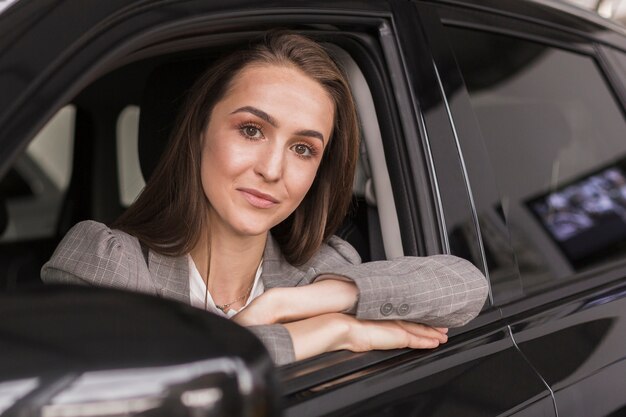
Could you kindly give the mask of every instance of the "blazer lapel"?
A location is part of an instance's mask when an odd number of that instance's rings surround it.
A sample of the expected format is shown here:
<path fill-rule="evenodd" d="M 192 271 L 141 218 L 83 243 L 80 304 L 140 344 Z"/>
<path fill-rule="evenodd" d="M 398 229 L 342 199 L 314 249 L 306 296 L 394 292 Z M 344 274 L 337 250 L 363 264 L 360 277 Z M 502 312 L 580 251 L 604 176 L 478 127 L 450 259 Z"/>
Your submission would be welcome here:
<path fill-rule="evenodd" d="M 307 274 L 307 270 L 302 270 L 288 263 L 284 257 L 277 242 L 269 232 L 266 244 L 263 260 L 263 266 L 261 278 L 266 289 L 277 287 L 294 287 L 302 284 Z"/>
<path fill-rule="evenodd" d="M 149 249 L 149 270 L 154 283 L 160 296 L 189 304 L 190 303 L 189 286 L 189 275 L 188 260 L 187 256 L 171 257 L 161 255 Z"/>

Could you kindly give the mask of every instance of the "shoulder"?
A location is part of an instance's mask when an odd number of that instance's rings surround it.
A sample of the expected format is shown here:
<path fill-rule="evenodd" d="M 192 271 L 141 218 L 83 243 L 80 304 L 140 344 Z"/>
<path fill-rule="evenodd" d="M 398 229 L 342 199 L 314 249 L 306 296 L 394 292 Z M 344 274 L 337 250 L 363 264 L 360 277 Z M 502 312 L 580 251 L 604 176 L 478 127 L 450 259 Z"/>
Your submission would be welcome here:
<path fill-rule="evenodd" d="M 87 220 L 78 223 L 70 229 L 59 245 L 60 248 L 72 249 L 79 252 L 91 253 L 103 255 L 107 254 L 111 256 L 120 255 L 124 251 L 135 249 L 141 249 L 138 240 L 134 237 L 122 231 L 110 228 L 102 223 L 91 220 Z"/>
<path fill-rule="evenodd" d="M 138 256 L 142 256 L 138 239 L 122 231 L 110 228 L 104 224 L 90 220 L 80 222 L 71 228 L 59 244 L 51 258 L 43 267 L 41 273 L 42 281 L 51 282 L 82 283 L 113 286 L 124 286 L 132 275 L 131 271 L 137 271 Z"/>
<path fill-rule="evenodd" d="M 337 267 L 347 265 L 357 265 L 361 264 L 361 259 L 358 253 L 349 243 L 335 235 L 333 235 L 323 243 L 315 254 L 305 265 L 308 268 L 321 269 L 319 268 Z"/>
<path fill-rule="evenodd" d="M 311 259 L 301 265 L 291 265 L 284 257 L 278 243 L 270 233 L 264 254 L 262 278 L 266 288 L 279 287 L 290 287 L 308 284 L 317 276 L 319 270 L 332 270 L 351 265 L 357 265 L 362 262 L 357 252 L 350 244 L 335 236 L 330 237 L 327 241 L 323 243 Z"/>

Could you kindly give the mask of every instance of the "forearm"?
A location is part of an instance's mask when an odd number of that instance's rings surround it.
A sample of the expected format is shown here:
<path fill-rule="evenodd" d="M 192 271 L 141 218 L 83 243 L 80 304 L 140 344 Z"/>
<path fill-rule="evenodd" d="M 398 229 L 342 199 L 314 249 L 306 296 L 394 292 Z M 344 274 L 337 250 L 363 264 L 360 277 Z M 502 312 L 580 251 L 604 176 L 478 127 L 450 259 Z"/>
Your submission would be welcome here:
<path fill-rule="evenodd" d="M 334 279 L 330 276 L 325 276 L 326 279 L 309 285 L 297 287 L 276 289 L 271 296 L 276 314 L 274 322 L 284 323 L 321 315 L 329 313 L 342 313 L 354 307 L 358 298 L 358 289 L 353 282 Z"/>
<path fill-rule="evenodd" d="M 399 321 L 359 320 L 350 315 L 339 313 L 331 313 L 282 325 L 289 334 L 292 343 L 294 359 L 299 361 L 322 353 L 345 349 L 357 352 L 362 352 L 380 349 L 385 350 L 403 348 L 434 348 L 447 341 L 447 328 L 433 328 L 422 324 Z"/>
<path fill-rule="evenodd" d="M 350 332 L 350 324 L 344 319 L 344 315 L 339 313 L 330 313 L 284 324 L 290 335 L 293 345 L 295 356 L 295 360 L 302 360 L 323 353 L 338 350 L 349 349 L 348 341 Z"/>
<path fill-rule="evenodd" d="M 298 287 L 276 288 L 270 289 L 260 296 L 234 316 L 233 320 L 239 324 L 245 326 L 269 325 L 279 323 L 289 323 L 310 318 L 315 318 L 332 313 L 341 313 L 350 309 L 356 304 L 358 291 L 353 282 L 329 279 L 308 285 Z"/>
<path fill-rule="evenodd" d="M 385 320 L 401 320 L 417 322 L 439 327 L 459 327 L 478 314 L 486 299 L 488 292 L 487 280 L 478 269 L 465 260 L 447 255 L 436 255 L 427 257 L 405 257 L 387 261 L 380 261 L 357 265 L 345 265 L 334 269 L 332 273 L 351 279 L 358 288 L 358 304 L 355 312 L 358 319 Z"/>

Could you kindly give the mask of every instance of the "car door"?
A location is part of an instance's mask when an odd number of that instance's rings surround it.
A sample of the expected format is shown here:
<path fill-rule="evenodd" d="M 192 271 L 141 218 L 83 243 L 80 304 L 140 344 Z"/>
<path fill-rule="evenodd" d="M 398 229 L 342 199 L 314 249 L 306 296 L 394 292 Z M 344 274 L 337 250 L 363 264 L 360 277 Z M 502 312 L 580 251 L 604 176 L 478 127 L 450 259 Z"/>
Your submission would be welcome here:
<path fill-rule="evenodd" d="M 494 295 L 521 351 L 553 391 L 558 413 L 569 416 L 616 416 L 625 413 L 626 369 L 624 333 L 626 318 L 626 271 L 623 259 L 626 225 L 622 210 L 626 122 L 623 82 L 624 70 L 619 63 L 626 40 L 604 27 L 571 15 L 560 15 L 554 11 L 549 23 L 540 12 L 502 15 L 501 10 L 483 11 L 442 6 L 436 10 L 442 24 L 431 33 L 441 49 L 452 50 L 460 73 L 456 78 L 456 88 L 451 88 L 452 112 L 459 124 L 461 145 L 465 155 L 480 153 L 480 158 L 467 157 L 468 174 L 473 187 L 485 251 L 491 251 L 493 260 L 489 267 L 491 276 L 502 269 L 500 245 L 492 237 L 495 227 L 508 231 L 519 274 L 519 286 L 501 295 Z M 493 171 L 485 176 L 485 165 Z"/>

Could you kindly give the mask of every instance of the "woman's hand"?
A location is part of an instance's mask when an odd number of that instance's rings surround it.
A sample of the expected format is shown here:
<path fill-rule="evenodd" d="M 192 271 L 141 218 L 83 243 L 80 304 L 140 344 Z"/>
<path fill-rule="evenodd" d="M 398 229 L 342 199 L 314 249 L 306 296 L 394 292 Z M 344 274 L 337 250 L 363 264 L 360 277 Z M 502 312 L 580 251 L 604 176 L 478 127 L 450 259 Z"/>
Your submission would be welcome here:
<path fill-rule="evenodd" d="M 349 344 L 347 348 L 352 351 L 359 352 L 374 350 L 383 350 L 405 348 L 417 348 L 421 349 L 434 348 L 447 341 L 448 328 L 434 328 L 427 325 L 405 321 L 397 320 L 359 320 L 355 319 L 351 324 L 351 331 L 349 337 Z"/>
<path fill-rule="evenodd" d="M 328 313 L 342 312 L 350 309 L 357 302 L 358 290 L 354 282 L 335 279 L 325 279 L 305 286 L 284 288 L 274 288 L 268 290 L 254 300 L 245 308 L 234 316 L 233 320 L 239 324 L 245 326 L 284 323 L 313 317 Z"/>
<path fill-rule="evenodd" d="M 296 360 L 300 360 L 326 352 L 345 349 L 357 352 L 406 348 L 434 348 L 447 341 L 447 328 L 434 328 L 420 324 L 395 320 L 389 321 L 359 320 L 350 315 L 338 313 L 330 313 L 290 323 L 284 325 L 289 332 L 293 342 Z"/>

